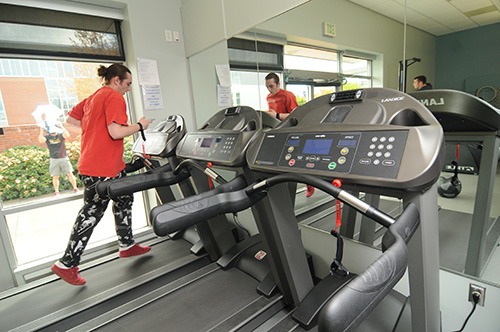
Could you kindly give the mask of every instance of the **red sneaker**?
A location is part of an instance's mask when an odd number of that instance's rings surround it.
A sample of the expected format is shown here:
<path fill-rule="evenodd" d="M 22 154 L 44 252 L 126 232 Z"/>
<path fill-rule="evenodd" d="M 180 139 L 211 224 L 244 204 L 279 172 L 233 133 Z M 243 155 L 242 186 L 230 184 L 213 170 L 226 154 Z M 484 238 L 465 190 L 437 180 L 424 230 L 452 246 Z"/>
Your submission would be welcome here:
<path fill-rule="evenodd" d="M 82 277 L 79 275 L 79 271 L 78 267 L 75 267 L 66 269 L 58 267 L 55 263 L 54 263 L 51 268 L 52 272 L 58 276 L 63 280 L 68 283 L 72 285 L 79 286 L 86 284 L 86 280 Z"/>
<path fill-rule="evenodd" d="M 129 257 L 141 255 L 146 253 L 150 251 L 152 247 L 148 246 L 142 246 L 136 243 L 131 247 L 125 250 L 120 250 L 119 253 L 120 258 L 124 258 Z"/>
<path fill-rule="evenodd" d="M 306 185 L 306 196 L 307 198 L 312 196 L 314 194 L 315 190 L 316 189 L 312 186 L 308 185 Z"/>

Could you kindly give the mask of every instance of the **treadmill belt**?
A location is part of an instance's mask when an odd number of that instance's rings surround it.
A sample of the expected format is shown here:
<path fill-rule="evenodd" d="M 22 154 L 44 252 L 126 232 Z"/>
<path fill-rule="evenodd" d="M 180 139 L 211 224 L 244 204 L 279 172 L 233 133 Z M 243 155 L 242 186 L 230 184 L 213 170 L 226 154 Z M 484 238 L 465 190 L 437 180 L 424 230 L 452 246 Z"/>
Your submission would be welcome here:
<path fill-rule="evenodd" d="M 234 268 L 226 271 L 218 269 L 200 279 L 134 311 L 102 327 L 99 331 L 204 331 L 209 330 L 228 318 L 236 314 L 250 304 L 258 301 L 262 298 L 256 291 L 258 281 L 238 269 Z"/>
<path fill-rule="evenodd" d="M 54 322 L 77 313 L 87 307 L 97 304 L 105 299 L 123 292 L 128 286 L 133 287 L 145 281 L 149 278 L 153 278 L 156 271 L 164 273 L 170 269 L 177 269 L 183 264 L 188 264 L 200 259 L 189 253 L 190 243 L 182 240 L 166 241 L 154 245 L 150 254 L 130 259 L 115 259 L 103 264 L 82 271 L 82 275 L 87 279 L 87 285 L 80 287 L 71 286 L 58 279 L 46 284 L 0 300 L 0 312 L 1 330 L 14 331 L 29 331 L 38 330 Z"/>

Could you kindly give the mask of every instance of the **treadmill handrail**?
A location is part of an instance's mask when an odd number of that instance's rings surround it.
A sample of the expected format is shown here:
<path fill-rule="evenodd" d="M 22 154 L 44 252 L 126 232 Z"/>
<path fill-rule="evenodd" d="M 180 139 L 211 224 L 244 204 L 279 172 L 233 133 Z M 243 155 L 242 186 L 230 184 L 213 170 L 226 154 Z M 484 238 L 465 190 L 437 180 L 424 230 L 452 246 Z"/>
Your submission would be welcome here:
<path fill-rule="evenodd" d="M 404 274 L 406 270 L 408 259 L 408 251 L 407 244 L 411 237 L 418 227 L 420 222 L 420 216 L 418 210 L 414 204 L 410 203 L 394 224 L 390 226 L 383 239 L 384 245 L 388 249 L 362 273 L 355 278 L 331 298 L 321 311 L 318 324 L 319 331 L 350 331 L 359 325 L 373 310 L 391 290 Z"/>
<path fill-rule="evenodd" d="M 129 195 L 136 192 L 163 186 L 169 186 L 180 182 L 188 178 L 190 175 L 189 171 L 186 169 L 176 174 L 173 173 L 170 164 L 158 167 L 145 173 L 141 173 L 107 181 L 98 182 L 96 189 L 98 194 L 102 197 L 116 198 L 125 195 Z"/>
<path fill-rule="evenodd" d="M 248 196 L 245 192 L 246 182 L 242 176 L 239 176 L 229 182 L 218 186 L 211 190 L 176 201 L 170 202 L 153 208 L 150 212 L 150 220 L 152 220 L 154 233 L 160 236 L 164 236 L 208 220 L 221 214 L 238 212 L 247 208 L 253 205 L 266 194 Z"/>

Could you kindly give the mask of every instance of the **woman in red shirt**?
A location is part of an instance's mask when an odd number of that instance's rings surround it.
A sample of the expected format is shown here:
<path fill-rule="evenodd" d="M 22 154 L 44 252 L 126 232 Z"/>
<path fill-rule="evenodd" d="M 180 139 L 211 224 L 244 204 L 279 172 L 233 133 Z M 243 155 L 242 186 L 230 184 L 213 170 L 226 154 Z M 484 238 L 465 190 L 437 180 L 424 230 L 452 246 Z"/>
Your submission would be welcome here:
<path fill-rule="evenodd" d="M 104 214 L 110 200 L 100 198 L 96 191 L 96 187 L 99 182 L 125 176 L 123 156 L 123 138 L 129 136 L 147 128 L 151 121 L 142 117 L 137 124 L 129 125 L 126 110 L 126 103 L 123 95 L 130 90 L 132 79 L 130 69 L 116 62 L 108 67 L 102 66 L 98 69 L 98 74 L 104 81 L 104 85 L 90 96 L 79 103 L 70 111 L 67 123 L 82 127 L 81 153 L 78 164 L 79 175 L 85 186 L 84 195 L 84 205 L 78 213 L 64 256 L 52 265 L 52 271 L 62 279 L 72 285 L 83 285 L 87 282 L 79 273 L 78 267 L 80 259 L 94 229 Z M 133 195 L 124 195 L 113 201 L 112 206 L 120 250 L 118 255 L 122 258 L 140 255 L 150 251 L 151 247 L 135 244 L 131 228 Z"/>

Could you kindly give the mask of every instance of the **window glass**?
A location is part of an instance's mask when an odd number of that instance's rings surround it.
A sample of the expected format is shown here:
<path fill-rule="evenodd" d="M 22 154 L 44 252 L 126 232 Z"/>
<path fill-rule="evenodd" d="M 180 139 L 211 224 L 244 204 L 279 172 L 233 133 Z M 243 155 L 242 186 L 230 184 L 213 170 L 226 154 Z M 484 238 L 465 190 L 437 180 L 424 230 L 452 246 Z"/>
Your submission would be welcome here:
<path fill-rule="evenodd" d="M 120 21 L 106 18 L 30 7 L 0 4 L 0 52 L 6 54 L 43 55 L 62 57 L 104 59 L 111 61 L 124 61 L 124 55 L 119 34 Z M 20 75 L 15 60 L 12 75 Z"/>
<path fill-rule="evenodd" d="M 69 110 L 100 87 L 101 83 L 97 76 L 98 65 L 107 65 L 111 63 L 80 62 L 47 60 L 1 59 L 2 68 L 18 68 L 22 70 L 0 72 L 0 123 L 3 133 L 0 137 L 0 206 L 5 217 L 17 265 L 32 264 L 37 260 L 61 254 L 65 247 L 71 228 L 82 203 L 81 193 L 74 193 L 66 175 L 60 177 L 59 191 L 60 195 L 56 196 L 49 170 L 49 156 L 46 144 L 37 142 L 41 127 L 36 109 L 55 109 L 57 119 L 63 123 Z M 96 246 L 104 241 L 116 241 L 112 211 L 109 207 L 103 219 L 94 232 L 88 247 Z M 66 140 L 67 153 L 76 175 L 78 158 L 80 154 L 81 130 L 75 126 L 64 124 L 70 135 Z M 133 226 L 136 230 L 147 225 L 142 193 L 134 194 L 133 217 Z M 131 146 L 133 141 L 131 138 L 126 141 L 124 161 L 131 160 Z M 77 179 L 80 189 L 82 184 Z M 37 250 L 33 250 L 35 243 Z"/>
<path fill-rule="evenodd" d="M 290 91 L 296 96 L 297 102 L 299 106 L 304 104 L 312 99 L 311 94 L 312 87 L 310 85 L 296 84 L 289 84 L 286 86 L 286 90 Z"/>
<path fill-rule="evenodd" d="M 243 71 L 239 71 L 231 70 L 231 89 L 234 105 L 242 105 L 251 107 L 257 110 L 267 110 L 268 106 L 266 98 L 269 93 L 265 85 L 265 77 L 268 73 L 267 72 Z"/>
<path fill-rule="evenodd" d="M 6 117 L 5 109 L 2 96 L 2 91 L 0 88 L 0 128 L 2 128 L 8 126 L 7 115 Z"/>
<path fill-rule="evenodd" d="M 348 75 L 367 76 L 371 76 L 371 60 L 361 59 L 350 57 L 344 56 L 342 60 L 342 73 Z"/>
<path fill-rule="evenodd" d="M 308 71 L 326 72 L 335 73 L 339 71 L 338 53 L 334 51 L 327 51 L 291 45 L 286 45 L 285 47 L 284 64 L 286 69 L 296 69 Z"/>

